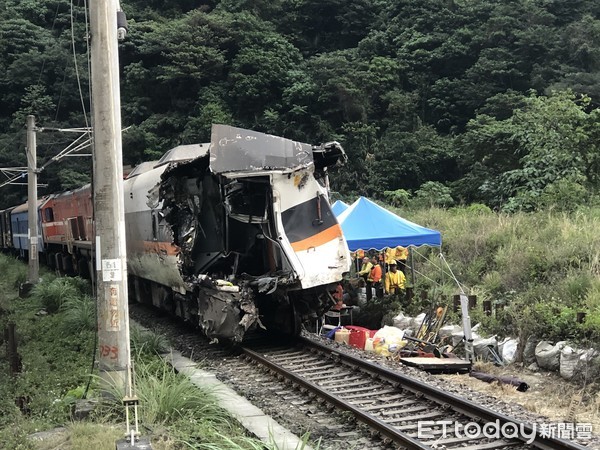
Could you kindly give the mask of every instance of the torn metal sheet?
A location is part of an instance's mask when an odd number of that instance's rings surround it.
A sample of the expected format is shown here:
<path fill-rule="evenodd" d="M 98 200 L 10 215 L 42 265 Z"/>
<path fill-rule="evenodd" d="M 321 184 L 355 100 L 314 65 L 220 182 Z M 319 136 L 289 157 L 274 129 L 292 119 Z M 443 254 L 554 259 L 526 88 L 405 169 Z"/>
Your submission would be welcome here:
<path fill-rule="evenodd" d="M 302 143 L 279 137 L 224 125 L 213 125 L 211 137 L 210 164 L 211 170 L 216 173 L 223 173 L 241 171 L 272 170 L 294 169 L 307 166 L 313 163 L 312 145 Z"/>

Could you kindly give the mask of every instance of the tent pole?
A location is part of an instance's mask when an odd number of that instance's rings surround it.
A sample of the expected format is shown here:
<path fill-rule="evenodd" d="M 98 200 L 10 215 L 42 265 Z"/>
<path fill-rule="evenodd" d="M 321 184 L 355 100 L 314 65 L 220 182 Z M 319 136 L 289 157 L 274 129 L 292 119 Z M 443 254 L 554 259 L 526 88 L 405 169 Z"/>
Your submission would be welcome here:
<path fill-rule="evenodd" d="M 385 286 L 386 266 L 386 248 L 383 248 L 382 252 L 383 254 L 383 262 L 382 273 L 382 277 L 380 281 L 384 294 L 385 295 L 386 294 L 385 290 Z"/>
<path fill-rule="evenodd" d="M 441 278 L 441 283 L 443 287 L 444 281 L 444 273 L 443 266 L 444 265 L 440 264 Z M 441 245 L 439 248 L 439 252 L 438 256 L 440 257 L 441 260 Z"/>
<path fill-rule="evenodd" d="M 411 283 L 414 289 L 415 283 L 415 276 L 413 251 L 413 247 L 411 246 L 408 247 L 410 261 L 411 273 Z"/>

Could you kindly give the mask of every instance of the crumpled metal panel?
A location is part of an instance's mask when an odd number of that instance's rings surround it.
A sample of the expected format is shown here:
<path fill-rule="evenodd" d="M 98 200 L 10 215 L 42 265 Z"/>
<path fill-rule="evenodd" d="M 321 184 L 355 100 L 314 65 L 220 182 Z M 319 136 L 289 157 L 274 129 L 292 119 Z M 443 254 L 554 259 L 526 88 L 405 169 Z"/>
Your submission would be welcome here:
<path fill-rule="evenodd" d="M 181 162 L 193 160 L 206 155 L 208 153 L 209 145 L 207 144 L 189 144 L 187 145 L 180 145 L 166 152 L 155 165 L 155 167 L 159 167 L 168 163 Z"/>
<path fill-rule="evenodd" d="M 311 145 L 290 140 L 284 138 L 248 130 L 224 125 L 212 125 L 210 156 L 210 168 L 215 173 L 220 173 L 263 170 L 277 170 L 294 169 L 307 166 L 313 163 L 313 149 Z"/>
<path fill-rule="evenodd" d="M 199 325 L 209 338 L 218 340 L 223 339 L 238 343 L 242 342 L 245 332 L 255 324 L 264 328 L 260 320 L 258 310 L 255 304 L 251 288 L 244 287 L 240 294 L 220 291 L 200 285 L 198 289 L 198 307 Z"/>

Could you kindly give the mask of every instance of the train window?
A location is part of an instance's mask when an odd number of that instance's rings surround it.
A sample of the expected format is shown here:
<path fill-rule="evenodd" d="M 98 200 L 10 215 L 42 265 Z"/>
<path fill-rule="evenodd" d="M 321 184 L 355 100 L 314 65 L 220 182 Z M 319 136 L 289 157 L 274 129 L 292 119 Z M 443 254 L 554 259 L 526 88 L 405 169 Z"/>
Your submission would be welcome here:
<path fill-rule="evenodd" d="M 53 214 L 53 209 L 51 208 L 47 208 L 45 209 L 44 210 L 44 218 L 46 222 L 52 222 L 54 221 Z"/>
<path fill-rule="evenodd" d="M 246 223 L 258 223 L 267 221 L 267 190 L 269 186 L 256 183 L 234 183 L 228 187 L 227 200 L 230 210 L 230 217 Z"/>

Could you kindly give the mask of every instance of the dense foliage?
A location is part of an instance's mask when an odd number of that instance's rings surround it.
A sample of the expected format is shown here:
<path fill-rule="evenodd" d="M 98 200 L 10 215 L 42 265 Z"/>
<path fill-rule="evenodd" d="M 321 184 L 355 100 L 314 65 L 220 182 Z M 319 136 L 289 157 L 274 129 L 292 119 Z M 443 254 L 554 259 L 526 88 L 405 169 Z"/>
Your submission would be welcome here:
<path fill-rule="evenodd" d="M 508 211 L 539 208 L 558 200 L 564 208 L 588 201 L 600 184 L 600 109 L 600 2 L 577 0 L 504 0 L 493 2 L 461 0 L 355 0 L 272 0 L 150 1 L 130 0 L 121 2 L 129 17 L 129 35 L 120 45 L 123 126 L 131 126 L 124 136 L 124 161 L 130 165 L 156 158 L 175 144 L 208 141 L 211 123 L 225 123 L 314 143 L 335 139 L 343 143 L 351 161 L 334 176 L 333 188 L 349 197 L 358 194 L 384 198 L 384 191 L 404 190 L 412 195 L 428 182 L 438 183 L 455 203 L 479 202 Z M 0 91 L 3 107 L 0 113 L 0 166 L 24 166 L 24 116 L 34 114 L 43 127 L 81 127 L 89 123 L 89 92 L 84 1 L 55 0 L 6 0 L 0 8 Z M 42 177 L 49 190 L 73 187 L 87 181 L 90 159 L 72 158 L 47 167 Z M 72 134 L 39 133 L 40 162 L 46 162 L 71 140 Z M 4 188 L 3 205 L 23 200 L 25 188 Z"/>

